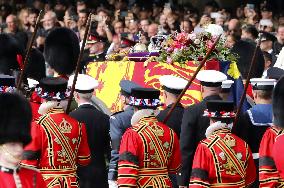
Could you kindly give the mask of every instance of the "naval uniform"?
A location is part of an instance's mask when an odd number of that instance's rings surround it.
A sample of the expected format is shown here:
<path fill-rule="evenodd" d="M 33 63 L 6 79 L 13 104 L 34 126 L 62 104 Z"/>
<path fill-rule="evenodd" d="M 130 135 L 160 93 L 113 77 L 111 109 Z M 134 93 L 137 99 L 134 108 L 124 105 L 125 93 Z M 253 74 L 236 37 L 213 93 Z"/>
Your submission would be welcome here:
<path fill-rule="evenodd" d="M 82 167 L 78 167 L 78 174 L 80 181 L 80 187 L 84 188 L 91 187 L 95 185 L 100 188 L 108 188 L 107 176 L 107 172 L 106 161 L 105 157 L 106 155 L 109 162 L 110 152 L 109 121 L 109 116 L 96 109 L 92 104 L 87 103 L 79 106 L 76 110 L 72 111 L 69 115 L 80 122 L 85 124 L 88 137 L 88 142 L 90 147 L 91 155 L 91 162 L 88 166 Z"/>
<path fill-rule="evenodd" d="M 25 147 L 24 158 L 22 162 L 23 165 L 34 167 L 39 169 L 48 187 L 62 187 L 71 188 L 79 187 L 76 171 L 77 169 L 77 165 L 86 165 L 90 163 L 90 152 L 87 139 L 86 128 L 85 126 L 69 116 L 65 114 L 63 108 L 51 108 L 47 113 L 34 122 L 32 124 L 31 130 L 32 142 Z"/>

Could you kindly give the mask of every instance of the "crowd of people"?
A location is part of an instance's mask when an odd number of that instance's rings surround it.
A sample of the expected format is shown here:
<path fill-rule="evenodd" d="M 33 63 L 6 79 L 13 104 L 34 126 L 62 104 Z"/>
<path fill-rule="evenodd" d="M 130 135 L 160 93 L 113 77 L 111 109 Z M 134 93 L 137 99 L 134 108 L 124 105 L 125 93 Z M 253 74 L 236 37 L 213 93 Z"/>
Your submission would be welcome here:
<path fill-rule="evenodd" d="M 149 187 L 161 188 L 166 187 L 282 187 L 284 182 L 283 169 L 283 154 L 279 152 L 283 147 L 284 117 L 283 119 L 284 99 L 284 16 L 279 9 L 266 0 L 257 5 L 249 3 L 230 10 L 222 8 L 214 1 L 210 1 L 200 10 L 190 5 L 178 5 L 172 2 L 156 1 L 149 3 L 134 1 L 112 1 L 92 2 L 81 0 L 74 2 L 61 0 L 53 2 L 36 0 L 29 2 L 3 2 L 0 11 L 0 142 L 0 187 L 26 188 L 35 187 L 80 187 L 84 188 Z M 92 100 L 94 90 L 99 86 L 98 81 L 85 73 L 89 62 L 104 61 L 112 54 L 126 54 L 136 43 L 149 45 L 152 38 L 161 35 L 165 36 L 177 33 L 204 33 L 209 24 L 214 24 L 221 28 L 223 36 L 226 40 L 225 47 L 230 49 L 238 58 L 236 63 L 242 78 L 247 80 L 250 63 L 256 47 L 256 65 L 252 72 L 247 100 L 251 100 L 251 108 L 245 109 L 236 122 L 235 104 L 229 100 L 230 88 L 233 83 L 223 72 L 215 70 L 203 70 L 198 73 L 196 79 L 200 82 L 202 101 L 187 107 L 178 103 L 167 121 L 164 121 L 170 109 L 187 84 L 187 80 L 173 75 L 164 75 L 159 78 L 165 109 L 158 110 L 161 105 L 161 91 L 153 88 L 146 88 L 130 80 L 120 80 L 120 100 L 123 110 L 109 116 L 97 109 Z M 89 13 L 93 13 L 91 19 L 91 26 L 75 87 L 74 96 L 70 114 L 67 108 L 76 65 L 86 28 Z M 27 65 L 23 65 L 28 44 L 35 30 L 36 21 L 42 9 L 43 13 Z M 23 85 L 19 84 L 19 75 L 24 68 Z"/>

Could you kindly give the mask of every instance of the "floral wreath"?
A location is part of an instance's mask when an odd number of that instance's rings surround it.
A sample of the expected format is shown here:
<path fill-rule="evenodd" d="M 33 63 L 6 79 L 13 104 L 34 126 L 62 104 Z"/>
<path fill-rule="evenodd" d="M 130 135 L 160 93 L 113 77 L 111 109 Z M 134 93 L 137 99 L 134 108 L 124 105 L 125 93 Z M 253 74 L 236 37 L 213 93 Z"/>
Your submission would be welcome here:
<path fill-rule="evenodd" d="M 37 87 L 35 90 L 38 96 L 39 96 L 44 99 L 51 100 L 63 100 L 70 97 L 70 93 L 71 93 L 69 89 L 67 88 L 65 92 L 48 92 L 44 91 L 41 87 Z"/>
<path fill-rule="evenodd" d="M 11 86 L 0 86 L 0 93 L 11 93 L 16 92 L 16 88 Z"/>
<path fill-rule="evenodd" d="M 232 112 L 221 111 L 209 112 L 207 108 L 204 112 L 203 116 L 205 116 L 211 118 L 234 118 L 236 114 L 234 114 L 236 113 L 232 111 Z"/>

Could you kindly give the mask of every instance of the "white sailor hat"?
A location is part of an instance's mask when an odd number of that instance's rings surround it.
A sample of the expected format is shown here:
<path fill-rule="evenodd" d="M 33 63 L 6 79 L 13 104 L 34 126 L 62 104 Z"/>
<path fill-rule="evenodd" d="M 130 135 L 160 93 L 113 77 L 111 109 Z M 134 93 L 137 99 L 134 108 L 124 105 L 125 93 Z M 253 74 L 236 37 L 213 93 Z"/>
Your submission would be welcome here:
<path fill-rule="evenodd" d="M 93 92 L 95 88 L 97 88 L 99 83 L 98 82 L 96 79 L 88 75 L 84 74 L 78 74 L 77 81 L 75 87 L 75 91 L 81 93 L 89 93 Z M 68 81 L 68 86 L 71 87 L 72 87 L 73 82 L 74 78 L 74 75 L 71 75 Z"/>
<path fill-rule="evenodd" d="M 202 86 L 211 87 L 217 87 L 221 86 L 223 81 L 227 80 L 227 76 L 223 73 L 219 71 L 213 70 L 203 70 L 199 72 L 196 77 L 200 82 L 200 83 Z"/>
<path fill-rule="evenodd" d="M 230 80 L 226 80 L 224 81 L 223 81 L 221 86 L 222 90 L 221 92 L 226 93 L 226 92 L 230 92 L 230 89 L 232 85 L 234 82 L 235 81 Z"/>
<path fill-rule="evenodd" d="M 251 81 L 250 82 L 253 88 L 253 90 L 271 90 L 273 89 L 276 82 L 276 80 L 275 79 L 271 79 L 257 78 L 253 78 L 249 80 Z"/>
<path fill-rule="evenodd" d="M 162 84 L 162 89 L 169 92 L 170 93 L 176 94 L 180 94 L 187 84 L 188 83 L 185 79 L 178 77 L 170 75 L 164 75 L 159 78 L 159 79 L 161 86 Z"/>

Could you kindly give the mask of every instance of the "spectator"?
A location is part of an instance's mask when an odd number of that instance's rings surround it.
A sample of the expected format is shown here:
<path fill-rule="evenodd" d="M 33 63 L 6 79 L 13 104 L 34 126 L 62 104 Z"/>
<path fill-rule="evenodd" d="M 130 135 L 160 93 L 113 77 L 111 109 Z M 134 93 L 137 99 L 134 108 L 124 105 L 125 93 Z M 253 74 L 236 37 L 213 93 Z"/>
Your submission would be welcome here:
<path fill-rule="evenodd" d="M 148 28 L 150 24 L 150 21 L 147 19 L 141 19 L 140 24 L 140 28 L 143 30 L 141 31 L 148 32 Z"/>
<path fill-rule="evenodd" d="M 78 13 L 78 20 L 77 24 L 79 31 L 81 28 L 86 26 L 87 18 L 88 20 L 88 13 L 86 9 L 82 9 L 84 10 L 80 10 Z"/>
<path fill-rule="evenodd" d="M 150 37 L 150 38 L 156 35 L 157 35 L 158 31 L 158 25 L 159 24 L 153 23 L 149 25 L 148 30 L 148 37 Z"/>
<path fill-rule="evenodd" d="M 57 20 L 57 16 L 56 16 L 55 12 L 51 11 L 47 11 L 49 12 L 46 12 L 42 20 L 43 23 L 43 27 L 45 31 L 49 31 L 54 28 L 56 27 Z"/>
<path fill-rule="evenodd" d="M 277 41 L 274 42 L 274 46 L 273 50 L 274 50 L 276 54 L 279 54 L 284 45 L 284 24 L 281 25 L 280 24 L 277 30 L 277 33 L 276 38 L 277 36 Z"/>
<path fill-rule="evenodd" d="M 83 11 L 81 10 L 86 10 L 87 9 L 87 5 L 85 1 L 86 0 L 78 0 L 76 4 L 77 14 L 79 14 L 79 12 Z"/>
<path fill-rule="evenodd" d="M 244 25 L 242 28 L 241 32 L 242 32 L 241 38 L 244 39 L 248 40 L 254 44 L 256 39 L 258 38 L 258 32 L 256 28 L 255 27 L 255 26 L 248 24 L 249 25 Z"/>
<path fill-rule="evenodd" d="M 266 78 L 267 76 L 267 70 L 271 67 L 273 66 L 272 61 L 272 55 L 265 51 L 263 51 L 264 60 L 265 62 L 263 76 L 261 77 Z"/>
<path fill-rule="evenodd" d="M 19 28 L 20 28 L 25 31 L 27 31 L 29 27 L 29 23 L 28 18 L 29 14 L 28 9 L 24 8 L 23 10 L 22 8 L 18 15 L 19 23 Z"/>
<path fill-rule="evenodd" d="M 180 30 L 185 32 L 186 33 L 191 33 L 193 30 L 194 29 L 192 25 L 192 22 L 188 20 L 183 20 L 182 22 L 181 20 L 180 26 Z"/>
<path fill-rule="evenodd" d="M 27 31 L 29 32 L 27 33 L 31 33 L 35 31 L 34 30 L 36 23 L 37 18 L 39 14 L 39 11 L 37 9 L 31 8 L 33 9 L 29 9 L 28 18 L 28 23 L 29 27 Z"/>

